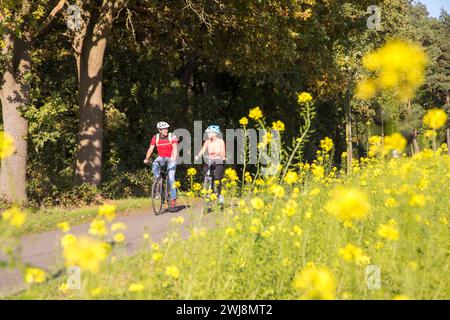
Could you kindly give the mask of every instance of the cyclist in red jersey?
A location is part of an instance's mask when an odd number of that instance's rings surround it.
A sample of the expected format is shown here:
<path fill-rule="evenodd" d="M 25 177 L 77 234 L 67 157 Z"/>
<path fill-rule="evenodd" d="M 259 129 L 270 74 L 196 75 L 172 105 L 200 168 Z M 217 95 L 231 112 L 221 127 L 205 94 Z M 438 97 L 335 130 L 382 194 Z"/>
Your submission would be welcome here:
<path fill-rule="evenodd" d="M 169 132 L 169 124 L 165 122 L 158 122 L 157 127 L 159 132 L 157 135 L 153 136 L 145 158 L 143 163 L 150 163 L 150 159 L 155 147 L 157 148 L 158 156 L 153 162 L 152 169 L 153 175 L 157 180 L 160 176 L 160 167 L 167 163 L 168 181 L 170 192 L 170 208 L 173 209 L 176 205 L 176 190 L 174 187 L 176 166 L 177 146 L 178 141 L 176 136 L 170 133 Z"/>

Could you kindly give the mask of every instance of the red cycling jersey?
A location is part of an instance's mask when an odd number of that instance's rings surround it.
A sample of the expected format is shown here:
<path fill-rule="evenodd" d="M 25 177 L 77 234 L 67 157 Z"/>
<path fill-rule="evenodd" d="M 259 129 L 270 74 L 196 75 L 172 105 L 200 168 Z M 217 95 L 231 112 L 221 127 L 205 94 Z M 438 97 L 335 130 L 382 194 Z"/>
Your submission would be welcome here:
<path fill-rule="evenodd" d="M 176 136 L 172 134 L 171 137 L 171 141 L 169 141 L 169 136 L 163 137 L 160 134 L 157 147 L 158 155 L 165 158 L 171 157 L 173 148 L 173 145 L 178 143 L 177 137 Z M 155 146 L 156 144 L 156 136 L 153 136 L 152 140 L 151 141 L 150 146 Z"/>

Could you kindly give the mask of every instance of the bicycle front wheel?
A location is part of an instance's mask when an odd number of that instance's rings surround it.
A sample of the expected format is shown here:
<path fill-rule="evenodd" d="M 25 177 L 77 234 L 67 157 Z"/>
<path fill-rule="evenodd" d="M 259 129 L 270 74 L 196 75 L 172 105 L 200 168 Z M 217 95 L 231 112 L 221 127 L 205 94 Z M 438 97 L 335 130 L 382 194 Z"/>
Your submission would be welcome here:
<path fill-rule="evenodd" d="M 152 195 L 151 193 L 152 201 L 152 206 L 155 214 L 157 215 L 161 213 L 164 201 L 164 194 L 162 180 L 158 179 L 153 182 L 152 189 Z"/>

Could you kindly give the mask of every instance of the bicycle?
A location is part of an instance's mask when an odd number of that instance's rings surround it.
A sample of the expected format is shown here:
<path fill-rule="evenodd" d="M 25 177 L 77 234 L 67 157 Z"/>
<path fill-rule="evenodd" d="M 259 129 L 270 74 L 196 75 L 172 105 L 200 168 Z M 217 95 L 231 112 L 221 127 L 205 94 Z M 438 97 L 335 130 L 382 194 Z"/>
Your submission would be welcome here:
<path fill-rule="evenodd" d="M 167 180 L 167 164 L 160 167 L 160 177 L 158 178 L 155 177 L 152 186 L 151 191 L 152 205 L 155 215 L 159 215 L 163 211 L 163 207 L 166 202 L 167 204 L 167 210 L 171 209 L 170 208 L 170 199 Z M 151 163 L 149 163 L 148 166 L 151 166 Z"/>
<path fill-rule="evenodd" d="M 210 195 L 213 193 L 219 197 L 218 192 L 218 186 L 214 181 L 215 166 L 212 166 L 212 162 L 217 159 L 210 158 L 209 156 L 204 155 L 202 156 L 208 160 L 207 165 L 207 170 L 205 174 L 203 185 L 203 189 L 207 191 L 203 198 L 203 212 L 207 212 L 211 211 L 212 203 Z M 208 191 L 211 190 L 213 191 Z"/>

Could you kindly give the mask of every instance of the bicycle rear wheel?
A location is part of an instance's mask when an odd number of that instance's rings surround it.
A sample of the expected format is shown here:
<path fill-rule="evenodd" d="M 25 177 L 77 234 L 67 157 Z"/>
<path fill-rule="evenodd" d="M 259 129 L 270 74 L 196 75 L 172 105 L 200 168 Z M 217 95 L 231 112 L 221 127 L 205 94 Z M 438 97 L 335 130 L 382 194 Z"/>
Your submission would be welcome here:
<path fill-rule="evenodd" d="M 164 201 L 165 201 L 165 193 L 164 195 L 165 190 L 163 190 L 163 184 L 161 179 L 158 179 L 153 182 L 152 189 L 152 196 L 151 194 L 152 200 L 152 206 L 155 214 L 157 215 L 161 213 Z"/>

